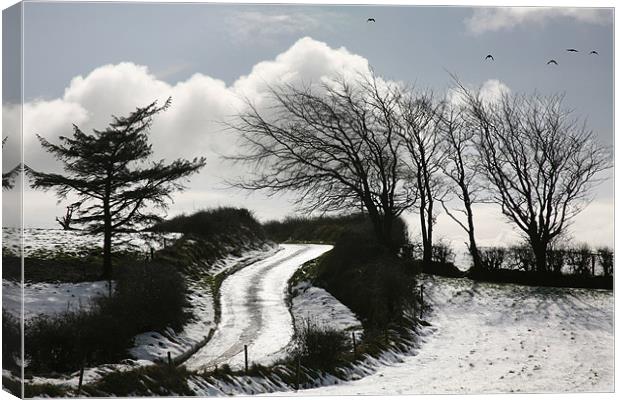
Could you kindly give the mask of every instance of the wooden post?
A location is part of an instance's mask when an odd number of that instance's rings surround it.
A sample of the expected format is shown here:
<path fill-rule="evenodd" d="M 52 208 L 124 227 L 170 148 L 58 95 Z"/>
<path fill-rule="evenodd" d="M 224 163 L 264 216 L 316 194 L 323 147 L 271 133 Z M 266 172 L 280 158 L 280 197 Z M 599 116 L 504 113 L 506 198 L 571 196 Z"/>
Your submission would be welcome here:
<path fill-rule="evenodd" d="M 297 357 L 296 377 L 296 390 L 299 390 L 300 386 L 300 363 L 300 356 Z"/>
<path fill-rule="evenodd" d="M 353 350 L 354 356 L 357 352 L 357 349 L 355 332 L 353 331 L 350 333 L 352 334 Z"/>
<path fill-rule="evenodd" d="M 151 246 L 150 250 L 150 254 L 151 262 L 154 258 L 154 250 Z"/>
<path fill-rule="evenodd" d="M 163 247 L 166 248 L 167 246 L 166 238 L 164 236 L 163 241 Z"/>
<path fill-rule="evenodd" d="M 244 345 L 245 364 L 245 370 L 246 376 L 248 373 L 248 354 L 247 345 Z"/>
<path fill-rule="evenodd" d="M 592 273 L 592 277 L 596 276 L 595 275 L 595 268 L 596 256 L 594 252 L 593 254 L 591 254 Z"/>
<path fill-rule="evenodd" d="M 172 362 L 171 353 L 169 350 L 167 353 L 168 365 L 171 366 L 172 366 Z"/>
<path fill-rule="evenodd" d="M 84 362 L 83 362 L 80 369 L 79 379 L 78 383 L 77 396 L 80 396 L 81 394 L 81 390 L 83 381 L 84 367 Z"/>

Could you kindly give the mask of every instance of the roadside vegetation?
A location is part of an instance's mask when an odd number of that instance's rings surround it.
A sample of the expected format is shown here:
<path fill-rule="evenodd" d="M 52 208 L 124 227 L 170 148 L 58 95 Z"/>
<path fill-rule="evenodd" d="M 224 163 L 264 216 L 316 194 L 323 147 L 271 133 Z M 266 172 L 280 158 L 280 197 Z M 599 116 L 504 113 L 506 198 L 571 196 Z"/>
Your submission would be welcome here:
<path fill-rule="evenodd" d="M 244 209 L 221 208 L 202 211 L 190 216 L 177 217 L 158 225 L 152 229 L 161 232 L 177 232 L 181 219 L 184 236 L 149 256 L 135 253 L 115 253 L 114 262 L 113 289 L 110 296 L 106 295 L 93 299 L 89 311 L 72 311 L 50 316 L 42 315 L 27 321 L 25 327 L 26 375 L 44 376 L 75 371 L 85 367 L 117 362 L 130 357 L 128 350 L 133 344 L 133 336 L 150 331 L 161 331 L 169 327 L 178 331 L 191 316 L 186 306 L 187 284 L 189 280 L 202 282 L 215 294 L 224 276 L 211 276 L 208 269 L 216 260 L 232 255 L 239 255 L 248 250 L 264 248 L 272 245 L 250 212 Z M 76 256 L 46 259 L 26 259 L 27 276 L 40 281 L 61 282 L 74 282 L 97 279 L 100 272 L 100 250 L 92 249 L 84 259 Z M 18 373 L 19 347 L 19 322 L 3 310 L 3 332 L 5 339 L 3 358 L 5 368 Z M 95 262 L 79 264 L 92 256 Z"/>

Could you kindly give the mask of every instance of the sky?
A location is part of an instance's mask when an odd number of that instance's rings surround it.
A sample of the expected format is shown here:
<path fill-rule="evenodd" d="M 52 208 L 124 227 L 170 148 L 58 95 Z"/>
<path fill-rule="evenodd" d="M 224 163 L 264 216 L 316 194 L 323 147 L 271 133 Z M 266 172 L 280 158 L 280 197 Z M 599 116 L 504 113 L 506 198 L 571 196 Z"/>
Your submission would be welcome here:
<path fill-rule="evenodd" d="M 465 85 L 493 90 L 505 88 L 513 93 L 565 94 L 565 104 L 585 120 L 603 145 L 613 146 L 613 14 L 611 9 L 544 8 L 489 8 L 398 6 L 332 6 L 197 4 L 65 3 L 33 2 L 24 3 L 24 107 L 24 153 L 27 165 L 40 170 L 57 170 L 59 164 L 40 149 L 35 133 L 52 140 L 70 133 L 72 122 L 84 130 L 106 127 L 111 115 L 125 115 L 136 107 L 172 96 L 173 106 L 155 119 L 151 133 L 156 159 L 207 157 L 207 167 L 188 182 L 188 190 L 175 196 L 168 215 L 222 205 L 244 206 L 254 211 L 262 221 L 294 214 L 291 195 L 270 198 L 261 193 L 248 193 L 227 187 L 223 180 L 242 176 L 249 172 L 222 159 L 222 155 L 234 155 L 239 143 L 235 133 L 223 127 L 248 98 L 256 103 L 265 98 L 267 86 L 285 82 L 316 82 L 334 73 L 350 74 L 371 69 L 386 79 L 411 83 L 418 87 L 445 94 L 453 84 L 449 74 L 456 74 Z M 596 188 L 592 202 L 571 226 L 578 241 L 613 246 L 613 179 L 608 180 Z M 3 152 L 3 171 L 16 163 L 19 152 L 19 86 L 7 75 L 16 71 L 6 59 L 18 42 L 6 39 L 10 29 L 19 33 L 19 26 L 13 26 L 4 12 L 3 132 L 10 138 Z M 24 225 L 32 227 L 55 227 L 54 217 L 63 214 L 65 202 L 59 203 L 53 194 L 26 190 L 24 197 Z M 484 205 L 476 208 L 479 241 L 484 245 L 507 243 L 518 235 L 494 206 Z M 437 237 L 460 247 L 467 235 L 445 215 L 437 216 Z M 17 217 L 6 211 L 11 204 L 5 200 L 4 225 L 17 224 Z M 415 214 L 407 215 L 413 236 L 418 234 Z M 557 59 L 558 66 L 546 65 L 548 59 Z M 579 53 L 566 53 L 567 48 L 579 48 Z M 496 61 L 485 61 L 486 54 L 492 54 Z M 377 22 L 367 23 L 369 16 Z M 588 55 L 594 49 L 599 55 Z"/>

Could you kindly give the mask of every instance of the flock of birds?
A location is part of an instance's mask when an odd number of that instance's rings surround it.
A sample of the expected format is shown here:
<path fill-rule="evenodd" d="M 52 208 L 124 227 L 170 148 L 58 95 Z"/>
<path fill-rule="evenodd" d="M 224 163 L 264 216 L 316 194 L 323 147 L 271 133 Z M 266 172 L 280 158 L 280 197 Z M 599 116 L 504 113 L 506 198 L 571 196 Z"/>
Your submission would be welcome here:
<path fill-rule="evenodd" d="M 559 64 L 555 59 L 551 59 L 545 64 L 549 65 L 551 64 L 555 65 L 559 65 Z M 489 60 L 494 61 L 494 58 L 492 54 L 488 54 L 485 58 L 485 60 Z M 576 53 L 580 51 L 578 50 L 573 48 L 569 48 L 565 50 L 568 52 L 572 52 Z M 596 55 L 600 54 L 595 50 L 589 51 L 589 55 Z"/>
<path fill-rule="evenodd" d="M 551 64 L 555 65 L 559 65 L 559 64 L 555 59 L 551 59 L 545 64 L 549 65 Z M 488 54 L 485 58 L 485 60 L 495 61 L 493 60 L 495 60 L 492 54 Z M 576 53 L 580 51 L 578 50 L 573 48 L 569 48 L 565 50 L 568 52 L 572 52 Z M 372 17 L 367 19 L 367 23 L 373 23 L 377 21 Z M 598 55 L 598 52 L 595 50 L 589 51 L 589 55 Z"/>

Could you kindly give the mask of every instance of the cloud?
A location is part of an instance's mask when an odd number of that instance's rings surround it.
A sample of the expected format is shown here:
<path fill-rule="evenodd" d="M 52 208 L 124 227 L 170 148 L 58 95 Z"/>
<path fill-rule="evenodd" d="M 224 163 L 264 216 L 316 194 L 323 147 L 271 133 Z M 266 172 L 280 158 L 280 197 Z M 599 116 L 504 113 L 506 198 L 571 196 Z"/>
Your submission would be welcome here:
<path fill-rule="evenodd" d="M 612 13 L 609 9 L 550 7 L 501 7 L 499 8 L 478 8 L 473 11 L 473 14 L 464 21 L 467 31 L 473 34 L 481 34 L 487 32 L 493 32 L 503 30 L 509 30 L 521 25 L 543 25 L 549 21 L 557 19 L 571 19 L 577 22 L 582 23 L 601 25 L 612 23 Z"/>
<path fill-rule="evenodd" d="M 155 117 L 151 132 L 155 158 L 175 159 L 207 156 L 207 167 L 191 181 L 190 190 L 215 190 L 222 187 L 222 179 L 244 174 L 244 170 L 223 161 L 220 154 L 234 154 L 238 139 L 235 133 L 225 129 L 222 123 L 241 110 L 246 98 L 259 105 L 266 100 L 268 86 L 281 83 L 322 82 L 337 74 L 350 75 L 369 72 L 369 64 L 366 59 L 343 48 L 333 48 L 324 43 L 306 37 L 297 41 L 288 49 L 273 59 L 257 63 L 248 73 L 229 85 L 219 79 L 199 73 L 172 85 L 154 75 L 147 66 L 126 62 L 101 66 L 84 75 L 77 76 L 68 83 L 61 97 L 49 100 L 38 99 L 25 103 L 23 107 L 25 161 L 35 170 L 58 171 L 59 163 L 41 149 L 35 134 L 39 134 L 56 144 L 60 135 L 71 135 L 74 122 L 86 133 L 94 129 L 106 129 L 111 115 L 124 116 L 139 106 L 144 106 L 157 99 L 160 104 L 171 95 L 172 108 Z M 3 132 L 10 137 L 5 148 L 3 166 L 5 170 L 19 162 L 20 146 L 18 138 L 20 134 L 20 106 L 3 104 Z M 48 211 L 40 210 L 39 214 L 50 213 L 48 221 L 53 221 L 53 216 L 61 207 L 50 203 Z M 230 194 L 230 201 L 240 205 L 246 200 L 245 193 Z M 217 201 L 214 197 L 205 197 L 197 207 L 203 207 Z M 251 201 L 260 202 L 258 196 Z M 264 215 L 271 218 L 277 215 Z"/>
<path fill-rule="evenodd" d="M 482 83 L 480 87 L 476 88 L 471 85 L 466 84 L 464 85 L 467 90 L 475 91 L 478 90 L 482 101 L 489 103 L 497 101 L 503 96 L 511 93 L 511 89 L 504 83 L 496 79 L 489 79 Z M 465 96 L 460 88 L 449 88 L 446 97 L 449 102 L 457 106 L 465 104 Z"/>
<path fill-rule="evenodd" d="M 306 13 L 281 13 L 253 11 L 233 13 L 225 20 L 234 39 L 240 42 L 252 41 L 255 42 L 259 40 L 268 42 L 274 38 L 281 35 L 287 35 L 305 32 L 320 26 L 320 19 L 316 16 L 310 15 Z"/>

